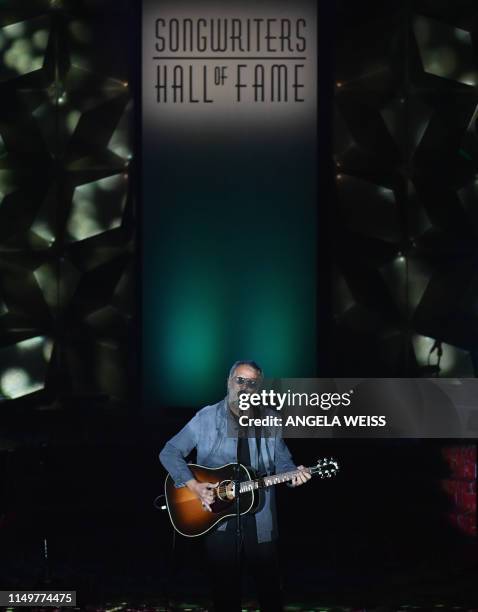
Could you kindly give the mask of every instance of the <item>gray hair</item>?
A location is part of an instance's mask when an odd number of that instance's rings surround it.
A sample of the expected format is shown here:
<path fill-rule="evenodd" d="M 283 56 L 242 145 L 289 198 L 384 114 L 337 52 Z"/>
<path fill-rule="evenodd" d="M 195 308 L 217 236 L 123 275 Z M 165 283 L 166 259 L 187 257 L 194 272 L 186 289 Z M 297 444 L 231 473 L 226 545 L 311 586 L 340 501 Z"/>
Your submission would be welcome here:
<path fill-rule="evenodd" d="M 246 365 L 252 368 L 258 372 L 261 376 L 263 376 L 263 372 L 261 367 L 254 361 L 250 360 L 239 360 L 241 361 L 236 361 L 232 366 L 229 372 L 228 379 L 232 377 L 233 374 L 238 367 L 242 365 Z"/>

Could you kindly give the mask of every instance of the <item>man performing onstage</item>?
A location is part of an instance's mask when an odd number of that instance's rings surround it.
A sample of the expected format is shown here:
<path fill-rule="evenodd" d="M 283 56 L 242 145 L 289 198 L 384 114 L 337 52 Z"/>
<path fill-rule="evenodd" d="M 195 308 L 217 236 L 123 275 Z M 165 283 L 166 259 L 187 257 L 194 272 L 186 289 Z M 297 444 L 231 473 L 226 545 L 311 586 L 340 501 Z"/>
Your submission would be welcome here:
<path fill-rule="evenodd" d="M 306 482 L 311 476 L 303 466 L 296 466 L 282 437 L 278 436 L 250 438 L 228 435 L 228 431 L 238 431 L 239 395 L 256 391 L 259 387 L 262 379 L 262 370 L 254 361 L 239 361 L 232 366 L 227 382 L 227 396 L 217 404 L 205 407 L 196 414 L 177 435 L 167 442 L 160 454 L 160 460 L 173 479 L 176 486 L 186 486 L 201 499 L 205 512 L 211 511 L 216 483 L 200 483 L 196 481 L 184 458 L 196 447 L 198 464 L 212 468 L 235 462 L 254 468 L 260 474 L 285 472 L 299 469 L 303 472 L 292 481 L 290 486 L 297 486 Z M 264 497 L 256 513 L 242 516 L 242 558 L 255 580 L 261 610 L 275 612 L 282 609 L 281 583 L 277 551 L 277 523 L 274 486 L 263 491 Z M 236 517 L 222 522 L 204 537 L 213 585 L 213 596 L 216 612 L 233 612 L 242 610 L 237 583 L 238 575 L 236 564 Z"/>

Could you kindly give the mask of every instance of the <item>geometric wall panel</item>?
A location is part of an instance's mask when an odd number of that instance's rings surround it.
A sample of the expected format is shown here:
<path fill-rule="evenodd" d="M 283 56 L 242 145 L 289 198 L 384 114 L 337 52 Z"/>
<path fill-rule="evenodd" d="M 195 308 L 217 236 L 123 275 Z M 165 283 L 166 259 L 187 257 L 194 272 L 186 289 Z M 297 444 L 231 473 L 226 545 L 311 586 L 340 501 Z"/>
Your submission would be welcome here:
<path fill-rule="evenodd" d="M 4 59 L 0 64 L 0 82 L 42 69 L 49 36 L 50 24 L 50 17 L 44 16 L 26 21 L 20 21 L 0 28 L 0 51 Z"/>
<path fill-rule="evenodd" d="M 53 347 L 51 339 L 46 337 L 36 336 L 0 349 L 0 399 L 14 399 L 28 395 L 44 388 L 47 369 L 51 358 Z"/>
<path fill-rule="evenodd" d="M 129 85 L 129 60 L 133 42 L 128 34 L 129 2 L 49 0 L 34 0 L 24 3 L 5 1 L 0 8 L 0 397 L 22 402 L 35 389 L 35 406 L 48 405 L 64 411 L 83 397 L 95 397 L 100 401 L 124 406 L 135 387 L 130 375 L 134 352 L 131 342 L 134 307 L 135 205 L 129 178 L 134 161 L 132 143 L 132 97 Z"/>
<path fill-rule="evenodd" d="M 416 335 L 413 338 L 413 344 L 418 365 L 425 368 L 433 365 L 439 363 L 440 371 L 440 375 L 446 377 L 473 377 L 474 373 L 473 364 L 468 351 L 462 350 L 454 346 L 443 343 L 437 345 L 434 339 L 422 336 Z"/>
<path fill-rule="evenodd" d="M 83 240 L 101 234 L 106 231 L 120 227 L 127 193 L 127 187 L 124 175 L 119 174 L 75 187 L 70 214 L 67 223 L 67 238 L 69 242 Z"/>
<path fill-rule="evenodd" d="M 477 35 L 478 5 L 467 0 L 457 3 L 441 3 L 417 0 L 411 3 L 392 2 L 381 8 L 375 3 L 358 6 L 348 0 L 339 4 L 338 21 L 335 138 L 336 184 L 338 207 L 331 230 L 334 236 L 335 289 L 332 371 L 337 375 L 396 376 L 469 376 L 478 374 L 478 196 L 475 179 L 478 174 L 478 98 L 474 87 L 478 82 L 478 61 L 472 42 Z"/>
<path fill-rule="evenodd" d="M 414 31 L 420 54 L 420 58 L 425 72 L 440 77 L 455 80 L 470 86 L 476 86 L 478 74 L 473 56 L 472 37 L 470 32 L 446 23 L 417 14 L 414 19 Z"/>

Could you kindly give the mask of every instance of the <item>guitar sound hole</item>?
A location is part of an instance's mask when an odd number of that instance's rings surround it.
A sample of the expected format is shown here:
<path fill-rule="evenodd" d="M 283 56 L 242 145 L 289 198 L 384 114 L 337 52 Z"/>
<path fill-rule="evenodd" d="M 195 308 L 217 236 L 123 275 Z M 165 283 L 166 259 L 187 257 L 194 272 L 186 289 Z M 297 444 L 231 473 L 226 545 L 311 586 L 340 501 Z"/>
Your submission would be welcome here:
<path fill-rule="evenodd" d="M 234 486 L 232 480 L 225 480 L 220 483 L 217 489 L 217 494 L 218 498 L 222 501 L 229 501 L 234 499 Z"/>

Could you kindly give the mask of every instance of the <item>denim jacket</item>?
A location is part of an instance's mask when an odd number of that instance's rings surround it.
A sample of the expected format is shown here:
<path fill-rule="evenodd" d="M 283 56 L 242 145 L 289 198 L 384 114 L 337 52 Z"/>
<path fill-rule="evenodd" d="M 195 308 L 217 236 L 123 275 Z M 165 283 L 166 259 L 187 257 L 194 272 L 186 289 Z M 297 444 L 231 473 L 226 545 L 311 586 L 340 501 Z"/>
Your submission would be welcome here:
<path fill-rule="evenodd" d="M 225 398 L 216 404 L 204 407 L 173 437 L 166 443 L 159 456 L 161 463 L 170 474 L 176 486 L 185 486 L 185 482 L 193 478 L 192 472 L 187 465 L 185 459 L 194 448 L 197 452 L 197 463 L 206 467 L 215 468 L 237 460 L 237 437 L 228 437 L 228 428 L 229 409 Z M 278 473 L 297 469 L 287 447 L 278 429 L 273 436 L 260 438 L 261 467 L 269 474 Z M 271 541 L 277 537 L 277 525 L 274 486 L 261 491 L 265 498 L 255 516 L 258 540 L 259 543 Z M 259 464 L 256 439 L 248 438 L 251 466 L 259 472 Z M 226 521 L 219 523 L 218 530 L 226 529 Z"/>

